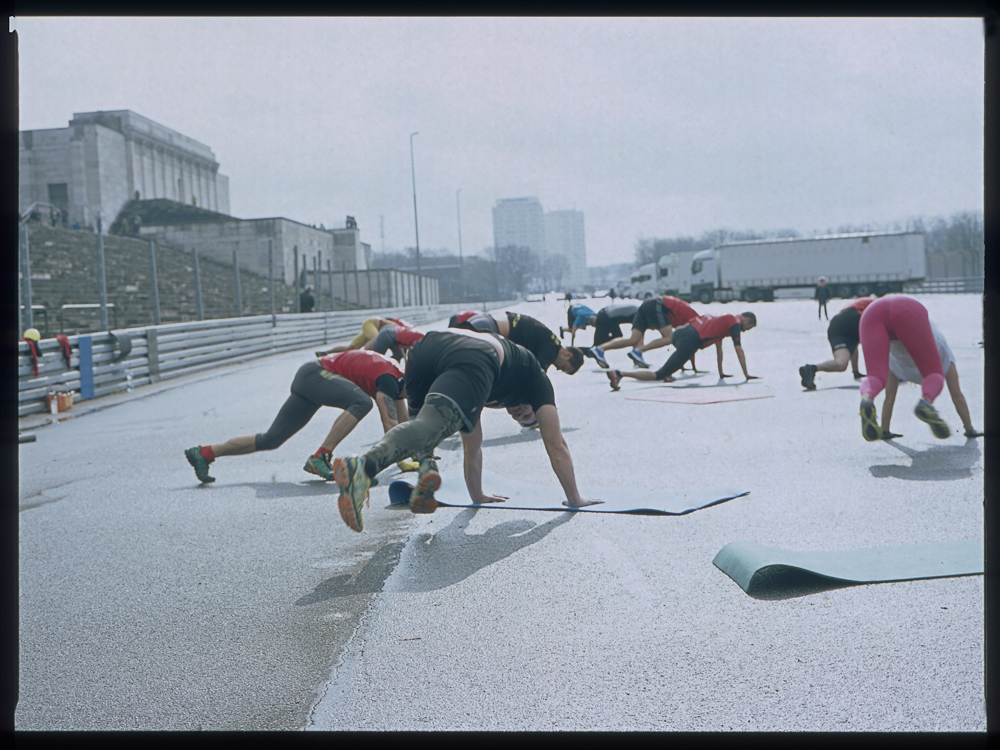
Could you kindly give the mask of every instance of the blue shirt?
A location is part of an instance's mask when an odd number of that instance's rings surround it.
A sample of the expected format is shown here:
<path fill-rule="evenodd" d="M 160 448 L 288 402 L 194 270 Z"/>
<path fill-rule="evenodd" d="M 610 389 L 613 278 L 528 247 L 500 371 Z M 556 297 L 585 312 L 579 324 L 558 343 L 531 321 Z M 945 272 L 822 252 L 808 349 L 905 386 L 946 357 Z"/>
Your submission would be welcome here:
<path fill-rule="evenodd" d="M 596 313 L 588 307 L 584 305 L 575 305 L 570 309 L 575 317 L 573 327 L 578 328 L 583 328 L 587 326 L 589 318 L 596 316 Z"/>

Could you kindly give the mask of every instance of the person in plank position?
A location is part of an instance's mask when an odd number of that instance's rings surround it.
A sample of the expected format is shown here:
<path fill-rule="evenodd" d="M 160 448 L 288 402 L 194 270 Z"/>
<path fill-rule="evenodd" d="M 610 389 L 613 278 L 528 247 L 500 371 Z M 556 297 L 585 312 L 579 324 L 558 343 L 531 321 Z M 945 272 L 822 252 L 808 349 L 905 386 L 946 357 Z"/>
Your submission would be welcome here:
<path fill-rule="evenodd" d="M 685 325 L 673 331 L 671 342 L 676 349 L 665 364 L 654 373 L 648 371 L 626 372 L 611 370 L 607 373 L 612 390 L 619 390 L 621 377 L 629 377 L 644 381 L 658 381 L 673 382 L 672 374 L 680 369 L 684 362 L 688 361 L 698 349 L 706 348 L 712 344 L 716 345 L 719 378 L 732 377 L 723 372 L 722 340 L 728 336 L 732 338 L 735 350 L 744 375 L 747 380 L 758 378 L 748 374 L 741 342 L 741 333 L 756 327 L 756 318 L 753 312 L 744 312 L 739 316 L 730 314 L 718 316 L 698 316 Z"/>
<path fill-rule="evenodd" d="M 922 383 L 923 377 L 910 354 L 899 340 L 889 342 L 889 372 L 886 383 L 881 422 L 881 439 L 885 440 L 903 436 L 891 432 L 890 425 L 894 403 L 899 383 L 903 382 Z M 953 354 L 944 336 L 931 320 L 931 328 L 945 375 L 945 383 L 957 412 L 963 424 L 965 437 L 970 439 L 984 436 L 973 425 L 968 405 L 959 385 L 959 377 Z"/>
<path fill-rule="evenodd" d="M 449 321 L 449 328 L 455 328 L 497 334 L 524 347 L 535 356 L 543 370 L 547 370 L 550 366 L 571 375 L 579 370 L 584 360 L 583 351 L 575 347 L 564 347 L 557 336 L 542 323 L 529 316 L 506 311 L 504 318 L 500 318 L 484 313 L 474 313 L 466 317 L 460 312 Z"/>
<path fill-rule="evenodd" d="M 602 502 L 579 495 L 571 456 L 561 431 L 552 385 L 536 358 L 527 349 L 497 335 L 454 329 L 430 332 L 414 346 L 408 358 L 405 381 L 413 419 L 388 431 L 379 443 L 362 455 L 335 459 L 331 466 L 340 491 L 338 510 L 347 527 L 359 532 L 363 529 L 362 511 L 373 477 L 389 464 L 411 455 L 419 460 L 418 476 L 409 501 L 413 513 L 432 513 L 438 507 L 434 494 L 442 482 L 432 455 L 436 446 L 458 430 L 463 440 L 465 482 L 473 503 L 501 502 L 506 498 L 482 492 L 482 430 L 480 417 L 483 407 L 500 408 L 528 405 L 537 416 L 542 440 L 553 469 L 566 495 L 566 507 L 581 507 Z"/>
<path fill-rule="evenodd" d="M 663 295 L 645 300 L 638 307 L 631 322 L 631 333 L 629 338 L 623 338 L 619 327 L 617 334 L 619 338 L 604 342 L 595 334 L 595 344 L 590 350 L 590 355 L 594 357 L 603 368 L 608 369 L 608 365 L 604 357 L 604 351 L 632 346 L 628 356 L 637 366 L 648 370 L 649 366 L 644 359 L 643 352 L 671 344 L 672 329 L 685 325 L 697 316 L 697 312 L 685 301 L 669 295 Z M 645 331 L 652 328 L 658 331 L 659 337 L 646 344 L 644 343 Z M 692 369 L 695 369 L 693 354 L 691 359 Z M 600 311 L 598 317 L 598 330 L 600 330 Z M 616 306 L 610 305 L 605 310 Z"/>
<path fill-rule="evenodd" d="M 874 300 L 862 314 L 859 327 L 860 340 L 868 372 L 860 387 L 862 397 L 860 409 L 863 439 L 870 442 L 881 439 L 882 431 L 878 424 L 874 399 L 887 386 L 891 342 L 898 341 L 915 364 L 921 378 L 921 398 L 913 411 L 918 419 L 928 424 L 933 435 L 940 439 L 946 439 L 952 433 L 934 407 L 933 402 L 940 393 L 946 382 L 941 359 L 926 308 L 916 300 L 902 295 L 893 295 Z"/>
<path fill-rule="evenodd" d="M 376 317 L 364 320 L 361 330 L 347 345 L 338 345 L 316 353 L 318 358 L 329 354 L 365 348 L 368 344 L 367 348 L 371 349 L 380 330 L 387 325 L 401 325 L 407 327 L 413 327 L 408 323 L 400 319 L 392 319 Z"/>
<path fill-rule="evenodd" d="M 333 450 L 371 410 L 374 398 L 385 432 L 408 419 L 403 372 L 397 363 L 385 356 L 371 351 L 355 350 L 326 356 L 300 366 L 292 382 L 290 395 L 281 408 L 267 432 L 236 437 L 222 443 L 195 446 L 183 452 L 202 484 L 214 482 L 215 478 L 209 475 L 209 466 L 218 456 L 232 456 L 276 449 L 305 426 L 322 406 L 343 409 L 320 448 L 307 459 L 304 470 L 328 480 L 334 479 L 330 463 Z M 399 469 L 416 470 L 415 462 L 400 460 Z"/>
<path fill-rule="evenodd" d="M 858 355 L 859 337 L 859 325 L 862 313 L 874 300 L 868 296 L 856 300 L 839 311 L 829 323 L 827 334 L 834 358 L 817 364 L 806 364 L 799 368 L 802 387 L 809 391 L 815 390 L 815 376 L 817 372 L 844 372 L 850 362 L 855 380 L 859 380 L 865 376 L 859 369 Z"/>
<path fill-rule="evenodd" d="M 565 333 L 571 334 L 571 346 L 575 345 L 575 332 L 583 330 L 589 325 L 596 326 L 597 318 L 597 313 L 587 306 L 582 304 L 578 305 L 570 305 L 567 309 L 567 328 L 560 327 L 559 332 L 560 340 Z"/>

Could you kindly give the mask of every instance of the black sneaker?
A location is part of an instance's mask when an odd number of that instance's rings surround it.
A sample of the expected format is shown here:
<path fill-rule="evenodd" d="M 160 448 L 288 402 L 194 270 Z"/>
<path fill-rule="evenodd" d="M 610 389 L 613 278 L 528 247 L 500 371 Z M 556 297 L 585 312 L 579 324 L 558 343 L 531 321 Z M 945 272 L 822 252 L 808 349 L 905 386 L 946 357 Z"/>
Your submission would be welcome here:
<path fill-rule="evenodd" d="M 865 377 L 865 373 L 856 370 L 854 371 L 853 372 L 853 378 L 856 380 L 861 380 Z"/>
<path fill-rule="evenodd" d="M 934 436 L 940 439 L 947 439 L 950 435 L 950 430 L 945 422 L 942 420 L 937 411 L 927 400 L 921 399 L 918 403 L 915 409 L 915 415 L 922 421 L 928 424 Z"/>
<path fill-rule="evenodd" d="M 195 446 L 184 451 L 184 455 L 195 470 L 196 476 L 201 483 L 205 484 L 214 482 L 215 478 L 209 475 L 208 472 L 210 462 L 200 454 L 201 446 Z"/>
<path fill-rule="evenodd" d="M 610 370 L 605 374 L 608 376 L 612 390 L 616 391 L 620 390 L 620 383 L 621 375 L 620 371 L 616 370 Z"/>
<path fill-rule="evenodd" d="M 881 439 L 881 430 L 877 423 L 876 409 L 871 398 L 865 395 L 861 400 L 860 412 L 862 420 L 862 435 L 865 440 L 871 442 Z"/>
<path fill-rule="evenodd" d="M 808 391 L 815 390 L 816 388 L 814 378 L 817 368 L 816 366 L 807 364 L 799 368 L 802 386 Z"/>

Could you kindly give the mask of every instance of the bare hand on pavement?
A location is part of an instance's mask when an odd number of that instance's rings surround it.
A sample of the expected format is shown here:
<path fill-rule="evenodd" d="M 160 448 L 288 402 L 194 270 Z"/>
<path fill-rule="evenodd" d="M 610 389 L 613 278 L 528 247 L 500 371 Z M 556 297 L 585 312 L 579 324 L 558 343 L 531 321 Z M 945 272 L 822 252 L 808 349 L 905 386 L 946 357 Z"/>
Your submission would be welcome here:
<path fill-rule="evenodd" d="M 570 507 L 583 507 L 596 504 L 601 504 L 605 501 L 589 498 L 585 498 L 581 497 L 580 502 L 575 504 L 571 504 L 569 500 L 565 500 L 561 503 L 565 506 Z"/>

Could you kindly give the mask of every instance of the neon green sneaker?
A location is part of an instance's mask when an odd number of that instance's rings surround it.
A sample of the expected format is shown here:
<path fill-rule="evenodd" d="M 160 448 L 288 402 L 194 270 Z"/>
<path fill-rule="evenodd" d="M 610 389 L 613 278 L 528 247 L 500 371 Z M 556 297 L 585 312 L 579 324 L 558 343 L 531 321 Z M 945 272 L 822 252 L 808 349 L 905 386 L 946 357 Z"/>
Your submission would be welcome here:
<path fill-rule="evenodd" d="M 410 495 L 409 504 L 411 512 L 419 514 L 429 514 L 436 511 L 438 504 L 433 494 L 441 486 L 441 479 L 435 462 L 429 459 L 425 459 L 420 462 L 417 481 Z"/>
<path fill-rule="evenodd" d="M 411 460 L 403 460 L 398 462 L 397 461 L 397 466 L 401 472 L 411 472 L 419 470 L 419 463 L 415 461 Z"/>
<path fill-rule="evenodd" d="M 865 395 L 861 400 L 860 412 L 862 420 L 862 435 L 865 440 L 871 442 L 881 439 L 881 430 L 877 422 L 877 418 L 876 409 L 871 398 Z"/>
<path fill-rule="evenodd" d="M 918 403 L 914 412 L 917 418 L 929 425 L 933 435 L 940 439 L 945 439 L 949 437 L 951 433 L 950 429 L 947 425 L 941 418 L 935 408 L 925 399 L 921 399 Z"/>
<path fill-rule="evenodd" d="M 332 469 L 329 463 L 330 454 L 323 454 L 319 458 L 312 456 L 308 458 L 304 466 L 304 470 L 312 474 L 317 475 L 328 481 L 332 481 L 334 477 Z"/>
<path fill-rule="evenodd" d="M 216 479 L 208 474 L 209 466 L 210 462 L 202 456 L 200 452 L 202 446 L 195 446 L 184 451 L 185 457 L 195 470 L 196 476 L 201 483 L 205 484 L 213 482 Z"/>
<path fill-rule="evenodd" d="M 340 458 L 334 459 L 332 466 L 333 474 L 341 493 L 338 499 L 338 508 L 341 516 L 347 526 L 353 530 L 359 532 L 363 531 L 362 508 L 368 502 L 368 493 L 371 483 L 364 469 L 366 459 L 363 455 L 358 457 Z"/>

